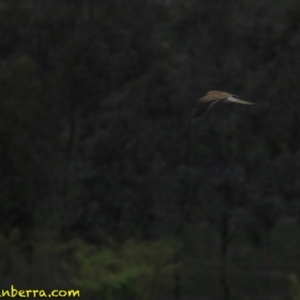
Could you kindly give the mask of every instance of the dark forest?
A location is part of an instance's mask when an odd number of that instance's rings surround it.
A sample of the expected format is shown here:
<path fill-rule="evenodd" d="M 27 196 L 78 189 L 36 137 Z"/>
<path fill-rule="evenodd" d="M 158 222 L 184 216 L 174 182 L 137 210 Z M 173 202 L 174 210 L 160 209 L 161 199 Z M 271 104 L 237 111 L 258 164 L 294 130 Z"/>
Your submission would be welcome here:
<path fill-rule="evenodd" d="M 300 4 L 294 0 L 227 0 L 7 0 L 0 3 L 0 290 L 9 289 L 11 285 L 19 289 L 67 290 L 79 289 L 82 299 L 119 300 L 300 300 L 300 285 L 297 275 L 300 271 Z M 198 99 L 210 90 L 228 91 L 256 105 L 219 104 L 196 120 L 191 117 Z"/>

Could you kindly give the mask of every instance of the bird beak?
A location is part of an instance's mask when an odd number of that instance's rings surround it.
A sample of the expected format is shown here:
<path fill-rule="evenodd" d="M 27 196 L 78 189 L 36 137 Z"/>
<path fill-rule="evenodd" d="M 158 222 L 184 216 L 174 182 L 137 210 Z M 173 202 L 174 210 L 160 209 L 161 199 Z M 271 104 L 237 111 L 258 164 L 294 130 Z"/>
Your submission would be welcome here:
<path fill-rule="evenodd" d="M 247 105 L 254 105 L 254 103 L 249 102 L 242 100 L 231 97 L 227 98 L 228 101 L 237 103 Z"/>

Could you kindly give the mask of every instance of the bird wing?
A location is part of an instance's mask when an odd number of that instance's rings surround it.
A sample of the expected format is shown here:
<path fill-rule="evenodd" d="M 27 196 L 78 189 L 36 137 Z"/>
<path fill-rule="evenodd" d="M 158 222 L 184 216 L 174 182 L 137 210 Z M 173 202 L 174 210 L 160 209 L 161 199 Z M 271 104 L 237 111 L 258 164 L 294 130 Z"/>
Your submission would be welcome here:
<path fill-rule="evenodd" d="M 232 102 L 246 105 L 254 105 L 254 103 L 250 102 L 235 98 L 236 97 L 229 97 L 225 100 Z"/>
<path fill-rule="evenodd" d="M 206 97 L 202 97 L 197 104 L 196 108 L 193 113 L 193 118 L 199 117 L 200 116 L 204 114 L 211 106 L 224 98 L 216 99 L 217 100 L 203 101 L 200 100 Z"/>
<path fill-rule="evenodd" d="M 203 97 L 199 99 L 198 103 L 194 112 L 193 115 L 194 118 L 198 117 L 205 113 L 212 105 L 220 101 L 221 100 L 226 99 L 229 95 L 228 93 L 216 91 L 210 91 Z"/>

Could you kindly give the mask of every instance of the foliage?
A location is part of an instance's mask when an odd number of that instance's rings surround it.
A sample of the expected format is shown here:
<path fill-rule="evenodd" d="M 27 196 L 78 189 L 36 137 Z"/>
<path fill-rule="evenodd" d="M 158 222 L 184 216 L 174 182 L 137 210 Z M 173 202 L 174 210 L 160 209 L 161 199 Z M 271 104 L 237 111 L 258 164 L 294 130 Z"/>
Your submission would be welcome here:
<path fill-rule="evenodd" d="M 105 299 L 156 299 L 165 293 L 169 292 L 172 286 L 172 274 L 179 266 L 174 263 L 174 254 L 177 249 L 176 243 L 169 239 L 162 239 L 150 242 L 140 242 L 131 240 L 117 247 L 98 247 L 80 240 L 66 242 L 60 241 L 53 232 L 42 230 L 37 232 L 31 242 L 26 247 L 32 251 L 27 251 L 20 237 L 20 233 L 15 229 L 8 238 L 1 235 L 0 244 L 1 248 L 0 281 L 3 288 L 9 287 L 12 281 L 19 288 L 25 288 L 31 285 L 41 289 L 73 288 L 80 289 L 86 300 L 98 297 Z"/>
<path fill-rule="evenodd" d="M 74 242 L 74 258 L 65 266 L 71 277 L 71 283 L 80 288 L 89 300 L 98 297 L 105 299 L 156 299 L 169 290 L 170 286 L 170 279 L 172 274 L 177 266 L 172 262 L 174 254 L 175 248 L 174 242 L 161 239 L 158 241 L 144 243 L 133 241 L 129 241 L 119 248 L 114 250 L 110 248 L 101 248 L 85 244 L 79 241 Z"/>

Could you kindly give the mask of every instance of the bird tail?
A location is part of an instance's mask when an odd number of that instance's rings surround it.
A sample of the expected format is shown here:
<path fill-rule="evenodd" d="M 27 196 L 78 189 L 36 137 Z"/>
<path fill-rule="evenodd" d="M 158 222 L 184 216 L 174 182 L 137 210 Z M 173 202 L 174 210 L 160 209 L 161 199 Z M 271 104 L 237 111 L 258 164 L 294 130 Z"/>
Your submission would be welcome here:
<path fill-rule="evenodd" d="M 254 105 L 254 103 L 238 99 L 232 97 L 228 97 L 227 99 L 228 101 L 237 103 L 247 105 Z"/>

